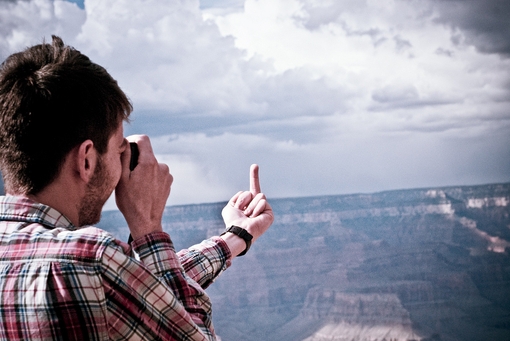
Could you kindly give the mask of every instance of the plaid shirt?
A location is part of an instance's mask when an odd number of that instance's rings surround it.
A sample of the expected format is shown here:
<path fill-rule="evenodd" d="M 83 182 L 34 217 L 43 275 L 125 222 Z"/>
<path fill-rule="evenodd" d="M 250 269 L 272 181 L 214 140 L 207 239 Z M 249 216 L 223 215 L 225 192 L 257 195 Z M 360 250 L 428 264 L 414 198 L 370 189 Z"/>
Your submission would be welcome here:
<path fill-rule="evenodd" d="M 230 265 L 231 255 L 227 245 L 217 236 L 176 254 L 169 235 L 163 232 L 149 234 L 133 242 L 132 247 L 139 255 L 139 261 L 133 257 L 131 246 L 116 239 L 107 232 L 91 226 L 77 228 L 65 217 L 52 208 L 21 197 L 6 196 L 0 198 L 0 340 L 216 340 L 211 319 L 211 302 L 204 290 L 218 275 Z"/>

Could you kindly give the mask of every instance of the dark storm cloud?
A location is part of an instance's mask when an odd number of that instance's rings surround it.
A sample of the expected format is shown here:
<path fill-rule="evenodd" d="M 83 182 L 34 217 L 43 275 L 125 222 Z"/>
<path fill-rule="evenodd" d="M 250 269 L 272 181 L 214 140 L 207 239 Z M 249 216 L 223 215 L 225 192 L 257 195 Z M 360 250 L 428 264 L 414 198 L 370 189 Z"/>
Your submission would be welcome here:
<path fill-rule="evenodd" d="M 419 93 L 416 87 L 409 84 L 410 85 L 387 86 L 373 90 L 371 98 L 374 102 L 369 108 L 369 110 L 376 111 L 381 111 L 397 109 L 405 109 L 420 108 L 453 104 L 459 101 L 459 100 L 451 98 L 445 98 L 438 95 L 430 96 L 423 98 Z"/>
<path fill-rule="evenodd" d="M 249 84 L 251 91 L 246 100 L 250 109 L 246 110 L 236 107 L 222 110 L 221 113 L 213 114 L 205 108 L 194 106 L 195 110 L 181 111 L 143 109 L 136 111 L 134 119 L 126 130 L 127 134 L 139 131 L 150 131 L 152 135 L 158 136 L 168 134 L 195 133 L 204 133 L 208 135 L 216 135 L 225 132 L 255 134 L 285 139 L 290 138 L 302 142 L 320 139 L 323 134 L 321 129 L 311 129 L 313 124 L 321 124 L 316 121 L 310 122 L 310 117 L 326 117 L 347 110 L 347 102 L 352 96 L 344 89 L 337 87 L 333 87 L 323 78 L 313 80 L 304 70 L 294 69 L 272 77 L 252 79 Z"/>
<path fill-rule="evenodd" d="M 506 0 L 430 0 L 438 15 L 436 22 L 450 26 L 453 30 L 452 42 L 456 44 L 466 43 L 475 46 L 481 53 L 496 53 L 510 58 L 510 1 Z M 358 12 L 371 7 L 366 2 L 349 0 L 337 2 L 318 3 L 303 0 L 303 8 L 308 15 L 295 19 L 308 29 L 313 30 L 333 22 L 342 22 L 341 15 L 346 12 Z M 385 34 L 375 27 L 368 30 L 361 31 L 352 29 L 345 23 L 340 23 L 348 35 L 369 35 L 373 41 L 379 41 Z M 428 16 L 434 12 L 429 9 L 423 8 L 421 15 Z M 416 1 L 417 6 L 420 3 Z"/>
<path fill-rule="evenodd" d="M 454 29 L 458 29 L 465 35 L 466 43 L 474 45 L 481 53 L 495 53 L 510 58 L 510 1 L 506 0 L 432 0 L 439 11 L 439 15 L 438 22 L 449 25 Z M 452 37 L 452 41 L 457 44 L 462 42 L 461 37 L 454 34 Z"/>

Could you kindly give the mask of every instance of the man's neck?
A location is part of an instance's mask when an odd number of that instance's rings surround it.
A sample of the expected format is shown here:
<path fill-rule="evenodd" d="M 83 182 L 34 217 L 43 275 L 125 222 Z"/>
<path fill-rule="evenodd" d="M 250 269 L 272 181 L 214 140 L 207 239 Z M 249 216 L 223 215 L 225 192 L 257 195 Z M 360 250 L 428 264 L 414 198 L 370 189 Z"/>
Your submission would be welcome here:
<path fill-rule="evenodd" d="M 58 178 L 41 191 L 36 194 L 25 194 L 24 196 L 34 201 L 51 207 L 59 212 L 69 219 L 74 226 L 79 226 L 79 205 L 81 201 L 80 189 L 70 184 L 62 178 Z"/>

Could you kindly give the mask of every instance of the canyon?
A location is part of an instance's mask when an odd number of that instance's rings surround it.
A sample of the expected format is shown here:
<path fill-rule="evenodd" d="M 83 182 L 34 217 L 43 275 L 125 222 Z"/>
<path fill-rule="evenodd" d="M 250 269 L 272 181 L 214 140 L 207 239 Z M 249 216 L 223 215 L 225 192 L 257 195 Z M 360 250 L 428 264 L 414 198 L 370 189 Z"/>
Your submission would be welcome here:
<path fill-rule="evenodd" d="M 432 341 L 509 340 L 510 333 L 510 184 L 487 185 L 401 190 L 364 194 L 274 199 L 270 200 L 275 212 L 275 222 L 269 231 L 257 241 L 246 256 L 236 258 L 230 268 L 207 289 L 213 303 L 213 319 L 219 339 L 223 341 L 408 341 L 413 340 Z M 224 231 L 220 212 L 225 203 L 166 207 L 163 227 L 171 235 L 178 250 Z M 105 211 L 99 226 L 127 241 L 129 231 L 119 211 Z"/>

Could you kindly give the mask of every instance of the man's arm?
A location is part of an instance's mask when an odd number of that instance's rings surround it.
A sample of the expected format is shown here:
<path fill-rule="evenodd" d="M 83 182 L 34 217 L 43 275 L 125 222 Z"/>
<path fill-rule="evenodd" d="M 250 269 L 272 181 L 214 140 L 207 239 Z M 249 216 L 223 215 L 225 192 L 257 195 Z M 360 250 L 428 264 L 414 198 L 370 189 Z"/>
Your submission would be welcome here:
<path fill-rule="evenodd" d="M 200 284 L 203 288 L 207 288 L 222 271 L 231 265 L 231 259 L 243 252 L 246 248 L 246 241 L 234 234 L 228 233 L 218 237 L 214 237 L 199 244 L 193 246 L 186 250 L 182 250 L 178 254 L 182 264 L 188 276 Z M 260 192 L 259 169 L 258 165 L 252 165 L 250 169 L 250 191 L 239 192 L 233 196 L 224 208 L 222 213 L 226 227 L 234 225 L 244 228 L 253 236 L 252 243 L 258 239 L 270 226 L 275 218 L 271 206 L 267 203 L 265 195 Z M 212 266 L 216 257 L 214 254 L 210 254 L 210 244 L 214 244 L 223 249 L 228 250 L 227 262 L 224 269 L 218 270 Z"/>
<path fill-rule="evenodd" d="M 227 234 L 212 241 L 216 246 L 201 248 L 193 247 L 185 254 L 181 254 L 182 264 L 176 255 L 168 235 L 163 232 L 161 222 L 164 209 L 173 179 L 167 166 L 156 161 L 148 137 L 140 135 L 129 137 L 130 142 L 136 142 L 140 152 L 137 165 L 132 172 L 129 168 L 130 148 L 126 149 L 122 156 L 123 171 L 119 183 L 116 188 L 116 201 L 127 222 L 134 240 L 133 246 L 140 255 L 140 259 L 153 276 L 161 276 L 170 290 L 170 297 L 159 298 L 158 304 L 172 297 L 182 304 L 183 314 L 190 314 L 189 318 L 201 329 L 201 325 L 206 326 L 210 318 L 207 311 L 211 308 L 207 297 L 197 283 L 206 288 L 220 272 L 230 265 L 231 257 L 236 256 L 247 248 L 244 240 L 235 235 Z M 273 221 L 273 212 L 260 190 L 258 178 L 258 166 L 253 165 L 250 172 L 250 191 L 236 193 L 231 199 L 222 212 L 225 223 L 229 226 L 234 224 L 243 228 L 253 235 L 253 242 L 267 230 Z M 152 244 L 151 238 L 162 238 L 163 234 L 169 240 Z M 149 245 L 147 253 L 138 243 Z"/>
<path fill-rule="evenodd" d="M 135 240 L 132 244 L 140 256 L 140 262 L 126 255 L 127 249 L 123 250 L 121 245 L 113 243 L 107 247 L 102 257 L 103 267 L 103 282 L 107 307 L 107 320 L 110 339 L 128 339 L 197 340 L 214 340 L 214 332 L 211 319 L 211 304 L 209 298 L 200 286 L 186 276 L 175 253 L 170 237 L 165 232 L 155 232 Z"/>
<path fill-rule="evenodd" d="M 181 250 L 177 254 L 182 265 L 187 275 L 205 289 L 225 270 L 231 265 L 232 256 L 229 247 L 223 239 L 217 236 L 215 236 L 200 243 L 192 246 L 187 249 Z"/>
<path fill-rule="evenodd" d="M 162 217 L 173 179 L 167 165 L 158 163 L 155 157 L 148 137 L 143 135 L 129 136 L 128 141 L 137 143 L 139 152 L 138 163 L 132 172 L 129 167 L 131 151 L 128 147 L 121 156 L 122 174 L 115 191 L 117 205 L 124 216 L 134 240 L 132 245 L 140 257 L 140 262 L 126 255 L 127 251 L 117 247 L 114 252 L 108 247 L 103 258 L 105 268 L 104 283 L 108 300 L 110 330 L 118 336 L 129 336 L 131 332 L 144 339 L 195 340 L 206 340 L 213 339 L 213 334 L 209 298 L 197 283 L 189 279 L 180 263 L 169 236 L 162 230 Z"/>

